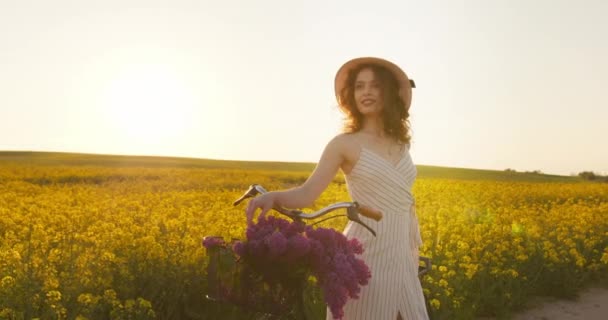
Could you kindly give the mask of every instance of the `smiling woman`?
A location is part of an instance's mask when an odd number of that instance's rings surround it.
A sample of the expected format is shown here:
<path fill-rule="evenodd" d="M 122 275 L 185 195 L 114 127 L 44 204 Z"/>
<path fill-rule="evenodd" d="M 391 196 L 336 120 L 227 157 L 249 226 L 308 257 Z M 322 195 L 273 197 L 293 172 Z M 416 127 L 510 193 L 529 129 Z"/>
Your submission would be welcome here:
<path fill-rule="evenodd" d="M 162 66 L 154 65 L 141 65 L 124 70 L 110 82 L 104 94 L 103 102 L 106 115 L 116 130 L 117 135 L 126 138 L 129 144 L 139 148 L 143 145 L 160 147 L 169 143 L 173 140 L 185 135 L 190 125 L 189 121 L 194 118 L 197 104 L 195 97 L 192 92 L 188 90 L 189 86 L 182 82 L 177 74 Z"/>

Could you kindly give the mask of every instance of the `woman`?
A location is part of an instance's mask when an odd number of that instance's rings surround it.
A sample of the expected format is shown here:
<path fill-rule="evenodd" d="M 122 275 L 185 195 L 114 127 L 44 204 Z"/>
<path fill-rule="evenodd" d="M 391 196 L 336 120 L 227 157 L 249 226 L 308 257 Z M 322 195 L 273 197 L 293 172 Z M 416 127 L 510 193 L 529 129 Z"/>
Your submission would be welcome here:
<path fill-rule="evenodd" d="M 326 188 L 340 168 L 345 175 L 348 190 L 352 200 L 381 210 L 385 216 L 378 222 L 362 217 L 378 234 L 374 238 L 367 230 L 358 224 L 349 222 L 344 231 L 345 236 L 358 238 L 365 250 L 362 257 L 370 268 L 372 276 L 368 285 L 362 288 L 359 299 L 349 300 L 344 309 L 346 320 L 359 320 L 428 319 L 423 293 L 418 277 L 418 248 L 421 243 L 411 190 L 417 172 L 409 153 L 410 139 L 408 122 L 413 83 L 397 65 L 383 59 L 364 57 L 348 61 L 337 72 L 335 80 L 335 92 L 340 108 L 346 114 L 345 132 L 333 138 L 327 145 L 316 168 L 306 182 L 300 186 L 292 189 L 267 193 L 251 200 L 246 211 L 250 220 L 257 209 L 261 209 L 262 216 L 275 205 L 290 208 L 301 208 L 310 206 Z M 328 309 L 327 318 L 332 319 Z"/>

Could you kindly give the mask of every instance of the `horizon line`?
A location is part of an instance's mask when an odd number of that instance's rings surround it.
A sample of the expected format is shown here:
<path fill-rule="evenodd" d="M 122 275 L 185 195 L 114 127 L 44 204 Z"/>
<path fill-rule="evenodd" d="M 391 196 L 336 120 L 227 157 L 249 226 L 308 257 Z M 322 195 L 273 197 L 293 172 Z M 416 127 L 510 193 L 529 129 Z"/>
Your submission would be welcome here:
<path fill-rule="evenodd" d="M 214 161 L 243 162 L 276 163 L 280 163 L 309 164 L 314 165 L 318 162 L 302 161 L 267 160 L 254 160 L 234 159 L 204 158 L 192 156 L 186 156 L 151 154 L 121 154 L 107 153 L 85 152 L 63 151 L 35 150 L 0 150 L 0 154 L 13 153 L 43 153 L 64 154 L 81 155 L 104 156 L 127 157 L 165 158 Z M 516 173 L 534 173 L 552 176 L 558 176 L 569 177 L 576 176 L 580 173 L 560 174 L 543 172 L 542 170 L 530 170 L 522 171 L 511 168 L 499 169 L 449 166 L 422 164 L 416 164 L 416 166 L 469 170 L 488 171 L 503 172 L 511 170 Z M 601 175 L 603 174 L 600 172 L 590 171 L 592 172 Z M 580 172 L 588 172 L 586 170 Z"/>

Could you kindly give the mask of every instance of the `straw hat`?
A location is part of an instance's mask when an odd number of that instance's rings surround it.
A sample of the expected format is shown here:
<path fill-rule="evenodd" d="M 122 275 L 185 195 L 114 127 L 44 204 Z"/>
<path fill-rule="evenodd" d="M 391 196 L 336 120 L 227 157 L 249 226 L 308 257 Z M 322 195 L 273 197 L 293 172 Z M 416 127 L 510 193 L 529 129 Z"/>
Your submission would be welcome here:
<path fill-rule="evenodd" d="M 415 84 L 413 80 L 409 79 L 405 72 L 395 64 L 389 61 L 380 58 L 372 57 L 359 57 L 351 60 L 342 65 L 336 74 L 335 79 L 335 92 L 336 98 L 339 102 L 339 94 L 346 85 L 346 81 L 350 70 L 354 69 L 363 64 L 372 64 L 382 66 L 391 72 L 399 83 L 399 96 L 403 99 L 406 109 L 410 108 L 412 96 L 412 88 L 415 88 Z"/>

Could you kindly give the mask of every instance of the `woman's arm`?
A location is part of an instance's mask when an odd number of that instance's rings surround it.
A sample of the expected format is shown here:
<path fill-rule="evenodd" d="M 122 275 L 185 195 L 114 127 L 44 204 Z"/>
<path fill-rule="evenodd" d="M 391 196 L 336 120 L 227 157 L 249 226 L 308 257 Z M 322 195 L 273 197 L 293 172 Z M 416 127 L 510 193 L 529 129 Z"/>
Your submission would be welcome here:
<path fill-rule="evenodd" d="M 333 179 L 340 168 L 344 160 L 344 151 L 346 146 L 345 135 L 338 135 L 329 142 L 325 148 L 319 161 L 314 171 L 302 185 L 291 189 L 266 193 L 251 200 L 247 208 L 246 213 L 249 221 L 251 221 L 255 212 L 259 207 L 262 210 L 260 216 L 264 216 L 268 210 L 275 206 L 279 206 L 287 208 L 301 208 L 311 206 Z"/>

